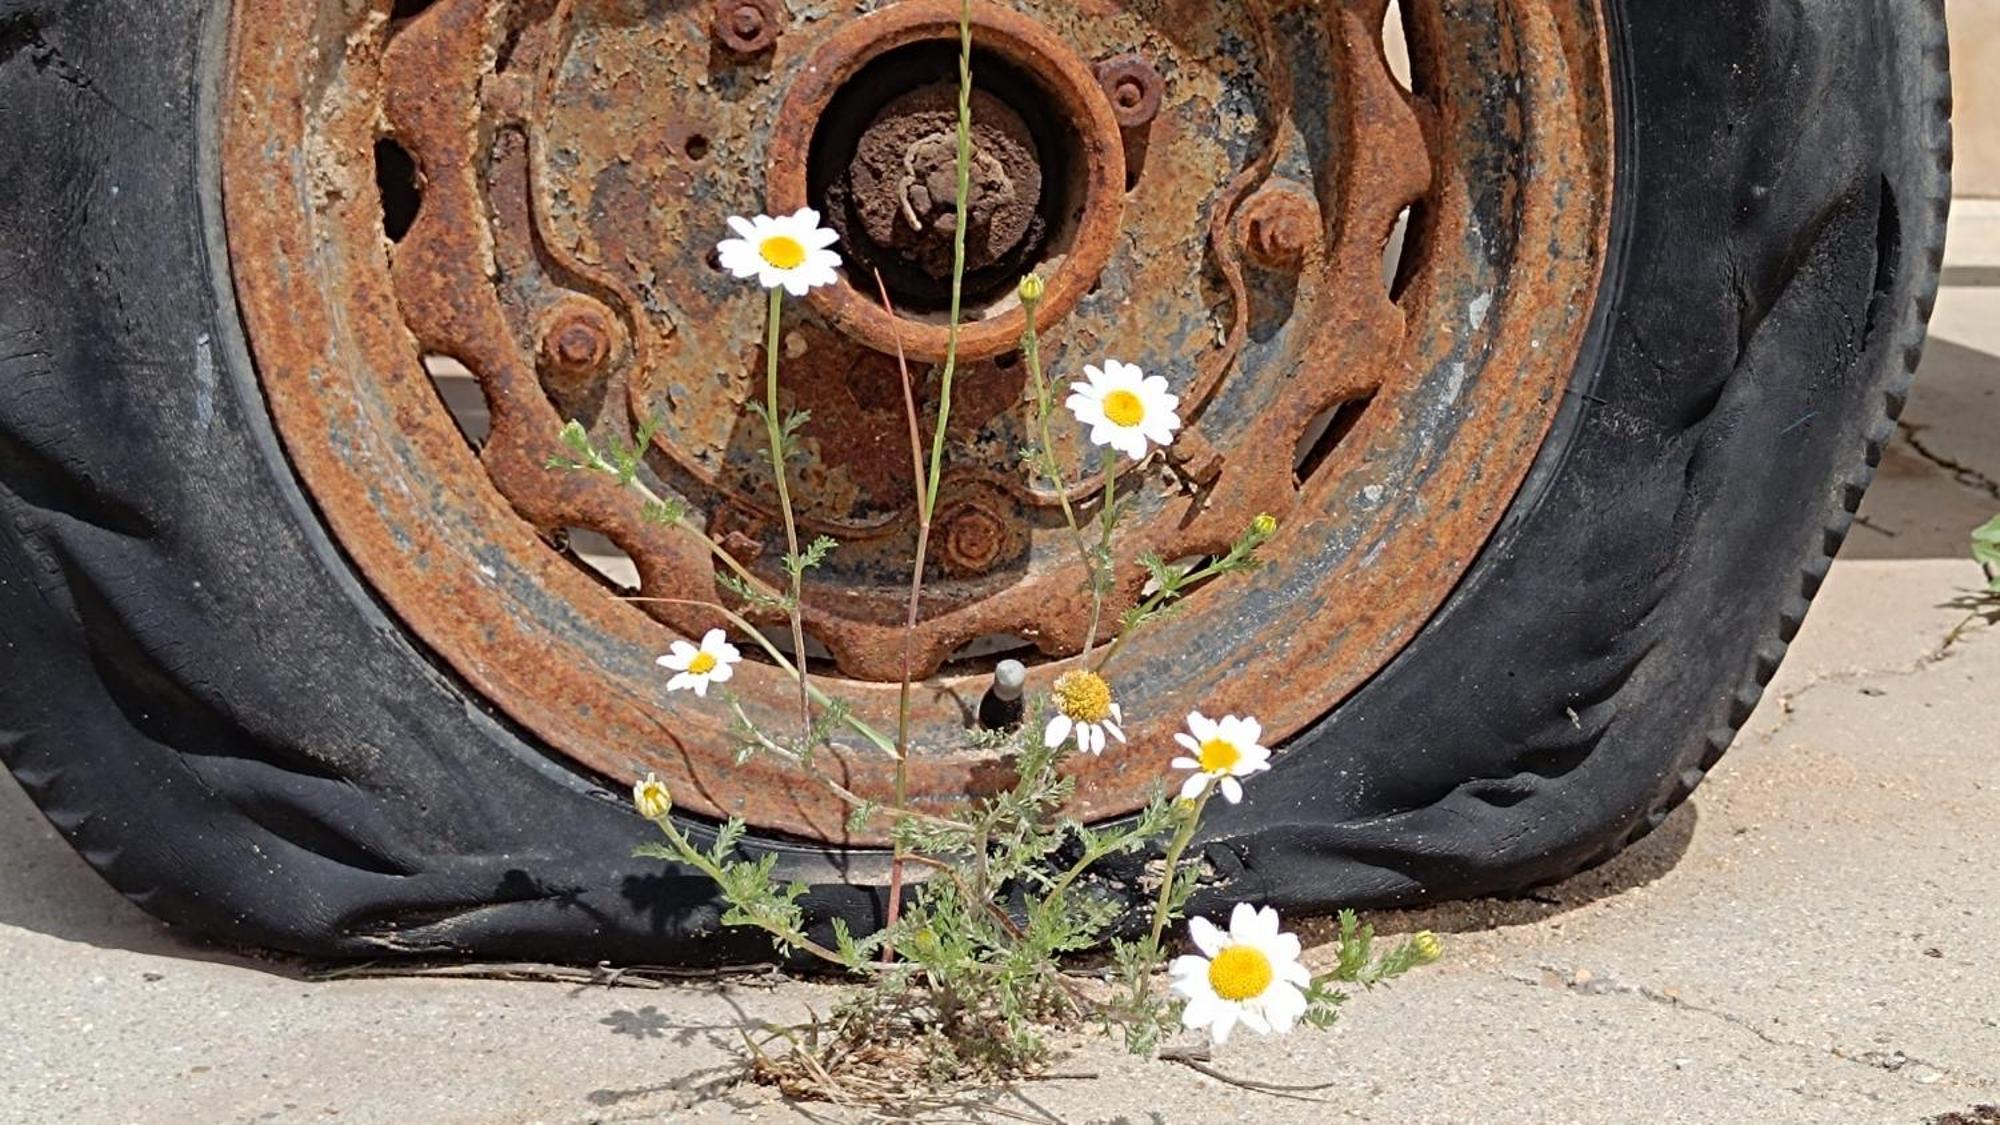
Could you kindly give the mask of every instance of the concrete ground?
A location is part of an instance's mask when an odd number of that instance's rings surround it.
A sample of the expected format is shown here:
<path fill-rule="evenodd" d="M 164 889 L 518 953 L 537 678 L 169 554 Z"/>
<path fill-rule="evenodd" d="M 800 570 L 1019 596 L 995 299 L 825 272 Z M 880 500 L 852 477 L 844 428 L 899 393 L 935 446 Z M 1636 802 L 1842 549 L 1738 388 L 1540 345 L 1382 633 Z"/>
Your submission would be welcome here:
<path fill-rule="evenodd" d="M 1242 1080 L 1317 1088 L 1288 1096 L 1250 1092 L 1178 1064 L 1137 1061 L 1088 1043 L 1057 1064 L 1057 1077 L 979 1096 L 925 1119 L 1180 1123 L 1213 1122 L 1919 1122 L 2000 1098 L 2000 631 L 1979 627 L 1946 651 L 1943 639 L 1967 614 L 1951 604 L 1980 582 L 1965 554 L 1967 531 L 2000 510 L 2000 207 L 1962 207 L 1927 369 L 1862 522 L 1764 707 L 1706 786 L 1656 834 L 1613 863 L 1524 901 L 1469 903 L 1377 919 L 1392 932 L 1431 927 L 1447 936 L 1447 960 L 1393 988 L 1357 999 L 1335 1033 L 1236 1041 L 1211 1065 Z M 169 933 L 100 884 L 6 779 L 0 783 L 0 1122 L 186 1122 L 847 1121 L 860 1114 L 787 1104 L 735 1082 L 737 1019 L 797 1020 L 835 998 L 825 986 L 744 982 L 647 989 L 476 980 L 311 978 L 300 966 L 197 945 Z"/>

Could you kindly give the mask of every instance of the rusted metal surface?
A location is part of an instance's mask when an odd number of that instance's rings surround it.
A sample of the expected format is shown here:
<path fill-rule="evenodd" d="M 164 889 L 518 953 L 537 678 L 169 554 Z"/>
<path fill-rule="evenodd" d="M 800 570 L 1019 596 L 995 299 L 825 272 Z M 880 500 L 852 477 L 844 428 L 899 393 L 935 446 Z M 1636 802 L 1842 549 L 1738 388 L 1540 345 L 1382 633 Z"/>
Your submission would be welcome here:
<path fill-rule="evenodd" d="M 1307 255 L 1320 240 L 1324 227 L 1317 200 L 1303 186 L 1282 182 L 1269 183 L 1249 200 L 1243 210 L 1243 242 L 1253 262 L 1266 269 L 1280 271 L 1297 271 L 1303 266 Z"/>
<path fill-rule="evenodd" d="M 1113 109 L 1114 117 L 1123 129 L 1138 129 L 1150 124 L 1158 115 L 1165 97 L 1166 87 L 1165 80 L 1153 66 L 1138 54 L 1127 54 L 1098 64 L 1095 73 Z"/>
<path fill-rule="evenodd" d="M 747 54 L 719 39 L 742 5 L 652 7 L 604 0 L 441 0 L 407 23 L 345 6 L 238 0 L 224 182 L 233 267 L 261 378 L 289 453 L 345 548 L 398 614 L 475 688 L 563 753 L 616 778 L 656 768 L 688 808 L 824 839 L 845 839 L 845 810 L 811 782 L 766 759 L 740 766 L 722 709 L 666 694 L 652 657 L 716 620 L 701 608 L 627 602 L 555 548 L 571 527 L 599 531 L 634 559 L 648 598 L 723 601 L 714 561 L 691 535 L 652 526 L 615 481 L 546 471 L 561 423 L 575 417 L 609 443 L 658 418 L 647 481 L 684 501 L 733 555 L 775 581 L 784 554 L 760 423 L 746 409 L 762 389 L 761 296 L 713 270 L 708 256 L 728 214 L 840 206 L 844 253 L 897 272 L 898 316 L 879 308 L 868 275 L 792 306 L 783 341 L 785 407 L 812 412 L 794 485 L 807 529 L 844 543 L 807 590 L 809 631 L 831 654 L 815 666 L 866 717 L 892 725 L 916 514 L 896 343 L 922 363 L 943 356 L 937 297 L 943 97 L 956 36 L 957 0 L 909 0 L 816 12 Z M 973 227 L 977 277 L 916 657 L 926 674 L 912 784 L 923 805 L 942 808 L 1001 783 L 1005 769 L 954 748 L 999 656 L 1029 656 L 1033 691 L 1073 666 L 1088 616 L 1083 571 L 1052 495 L 1021 466 L 1032 417 L 1010 280 L 1026 264 L 1050 278 L 1044 351 L 1058 386 L 1108 355 L 1167 376 L 1187 403 L 1189 428 L 1167 463 L 1126 470 L 1113 615 L 1139 595 L 1141 552 L 1182 559 L 1220 552 L 1260 510 L 1283 521 L 1265 571 L 1212 588 L 1127 648 L 1116 671 L 1134 742 L 1079 765 L 1079 813 L 1107 816 L 1141 804 L 1168 759 L 1166 736 L 1189 707 L 1257 714 L 1278 738 L 1304 728 L 1394 654 L 1443 600 L 1512 497 L 1545 433 L 1582 337 L 1609 217 L 1610 125 L 1602 25 L 1588 0 L 1418 0 L 1407 8 L 1417 92 L 1395 85 L 1379 44 L 1384 5 L 982 3 Z M 422 208 L 399 243 L 384 238 L 369 153 L 385 133 L 413 154 L 422 176 Z M 418 362 L 426 352 L 455 358 L 480 379 L 494 423 L 482 447 L 468 447 Z M 783 730 L 793 698 L 775 667 L 746 664 L 736 686 L 754 717 Z M 832 757 L 853 789 L 886 795 L 891 763 L 859 748 Z M 1058 439 L 1087 513 L 1104 484 L 1069 426 Z M 1399 283 L 1381 279 L 1382 249 L 1401 211 L 1418 203 Z M 1139 56 L 1146 75 L 1086 62 Z"/>
<path fill-rule="evenodd" d="M 742 55 L 754 55 L 773 48 L 782 32 L 788 14 L 781 0 L 716 0 L 712 17 L 712 32 L 717 42 L 726 49 Z"/>

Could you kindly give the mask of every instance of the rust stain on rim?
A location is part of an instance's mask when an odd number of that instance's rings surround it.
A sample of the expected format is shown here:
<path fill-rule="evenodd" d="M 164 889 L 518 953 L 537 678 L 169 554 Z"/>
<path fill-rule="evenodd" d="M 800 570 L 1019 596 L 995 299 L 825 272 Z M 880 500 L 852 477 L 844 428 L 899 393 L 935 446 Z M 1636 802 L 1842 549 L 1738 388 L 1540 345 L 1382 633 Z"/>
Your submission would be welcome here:
<path fill-rule="evenodd" d="M 1508 506 L 1549 427 L 1581 343 L 1608 233 L 1612 128 L 1603 23 L 1590 0 L 1408 5 L 1418 95 L 1396 86 L 1379 45 L 1383 3 L 1327 5 L 1306 43 L 1282 43 L 1262 2 L 1159 28 L 1116 4 L 1087 16 L 1063 5 L 981 4 L 979 42 L 1056 89 L 1089 154 L 1085 213 L 1052 284 L 1069 304 L 1049 343 L 1057 360 L 1160 337 L 1148 366 L 1172 372 L 1192 414 L 1178 480 L 1151 467 L 1126 481 L 1143 503 L 1116 547 L 1124 580 L 1147 549 L 1172 558 L 1218 552 L 1260 510 L 1284 521 L 1264 571 L 1193 595 L 1185 612 L 1134 643 L 1118 674 L 1134 745 L 1076 763 L 1081 816 L 1112 816 L 1143 804 L 1169 756 L 1167 736 L 1187 709 L 1257 714 L 1277 739 L 1305 729 L 1389 659 L 1436 610 Z M 610 203 L 620 167 L 676 192 L 733 146 L 685 104 L 648 117 L 671 153 L 630 155 L 622 133 L 567 138 L 560 160 L 540 134 L 561 60 L 631 42 L 664 90 L 697 85 L 671 69 L 711 51 L 705 18 L 640 27 L 611 7 L 565 0 L 526 27 L 507 26 L 508 4 L 442 0 L 408 23 L 345 7 L 241 0 L 233 24 L 223 183 L 232 266 L 257 368 L 288 455 L 354 563 L 410 627 L 473 688 L 565 755 L 618 781 L 658 769 L 685 808 L 830 842 L 880 843 L 846 831 L 846 810 L 807 777 L 764 758 L 741 765 L 720 710 L 669 696 L 651 659 L 706 618 L 637 608 L 553 547 L 567 526 L 601 530 L 637 562 L 649 594 L 713 599 L 715 565 L 695 542 L 646 526 L 632 498 L 598 481 L 544 472 L 559 424 L 612 385 L 683 387 L 706 374 L 688 331 L 744 318 L 690 266 L 645 261 L 661 230 Z M 979 462 L 976 433 L 955 448 L 939 604 L 926 606 L 928 667 L 981 632 L 1019 631 L 1043 650 L 1031 691 L 1073 666 L 1083 605 L 1048 527 L 1021 522 L 1039 501 L 1015 465 Z M 731 171 L 732 182 L 768 182 L 772 211 L 802 204 L 815 116 L 849 75 L 897 44 L 956 37 L 956 4 L 913 0 L 864 15 L 800 24 L 702 89 L 757 92 L 778 124 L 762 166 Z M 1143 43 L 1169 80 L 1163 106 L 1135 148 L 1086 60 L 1121 58 Z M 833 339 L 878 351 L 907 329 L 845 287 L 800 322 L 808 373 Z M 940 750 L 919 753 L 913 773 L 918 805 L 939 809 L 1007 783 L 1004 762 Z M 408 144 L 422 175 L 422 208 L 400 243 L 385 238 L 370 154 L 385 135 Z M 419 361 L 425 353 L 454 357 L 477 375 L 495 420 L 493 437 L 470 449 Z M 818 624 L 859 653 L 899 636 L 860 587 L 809 592 Z M 919 745 L 949 748 L 985 678 L 944 672 L 927 684 Z M 757 498 L 711 492 L 695 480 L 697 506 L 753 560 L 759 555 Z M 791 692 L 774 668 L 746 664 L 738 684 L 751 712 L 778 728 Z M 861 749 L 822 757 L 851 789 L 886 796 L 892 763 Z M 881 726 L 893 717 L 895 686 L 850 673 L 836 690 Z M 1239 137 L 1216 123 L 1217 92 L 1255 90 L 1267 115 Z M 1411 250 L 1395 287 L 1380 280 L 1382 249 L 1400 212 L 1415 203 Z M 971 354 L 1005 354 L 1019 330 L 1001 315 L 970 327 Z M 1176 235 L 1197 228 L 1207 265 L 1155 249 Z M 997 420 L 1018 409 L 1003 368 L 988 366 Z M 1313 57 L 1332 60 L 1323 78 L 1292 85 L 1290 67 Z M 1140 594 L 1134 578 L 1114 593 L 1113 612 Z M 554 183 L 581 161 L 597 179 Z M 605 71 L 613 102 L 633 77 Z M 1206 178 L 1225 152 L 1239 171 Z"/>

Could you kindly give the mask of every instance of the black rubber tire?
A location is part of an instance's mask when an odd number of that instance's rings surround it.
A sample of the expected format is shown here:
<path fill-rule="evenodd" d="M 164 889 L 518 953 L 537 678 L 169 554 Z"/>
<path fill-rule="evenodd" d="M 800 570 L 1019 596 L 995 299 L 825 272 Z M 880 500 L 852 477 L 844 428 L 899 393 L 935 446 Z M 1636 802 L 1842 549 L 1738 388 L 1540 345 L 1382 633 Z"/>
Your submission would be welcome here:
<path fill-rule="evenodd" d="M 281 456 L 240 336 L 219 235 L 212 112 L 224 14 L 220 0 L 0 0 L 0 755 L 51 820 L 110 882 L 161 918 L 211 936 L 316 955 L 442 954 L 663 963 L 762 959 L 762 942 L 722 931 L 705 881 L 625 857 L 644 830 L 617 790 L 546 753 L 453 680 L 373 599 L 331 542 Z M 1618 0 L 1615 37 L 1621 128 L 1615 258 L 1569 402 L 1527 488 L 1451 603 L 1388 669 L 1289 749 L 1244 805 L 1218 814 L 1207 852 L 1224 879 L 1211 895 L 1317 908 L 1515 891 L 1600 861 L 1659 822 L 1720 756 L 1774 671 L 1841 539 L 1910 381 L 1936 282 L 1948 197 L 1948 82 L 1940 0 L 1800 5 L 1772 0 Z M 784 871 L 813 880 L 812 915 L 872 924 L 880 894 L 840 883 L 841 856 L 786 847 Z"/>

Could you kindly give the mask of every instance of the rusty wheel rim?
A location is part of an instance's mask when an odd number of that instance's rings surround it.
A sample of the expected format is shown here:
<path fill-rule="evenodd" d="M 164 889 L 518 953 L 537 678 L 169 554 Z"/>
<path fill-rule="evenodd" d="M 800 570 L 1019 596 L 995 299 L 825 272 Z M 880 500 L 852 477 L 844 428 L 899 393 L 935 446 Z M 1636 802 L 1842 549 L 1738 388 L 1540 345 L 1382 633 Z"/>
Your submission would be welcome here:
<path fill-rule="evenodd" d="M 569 528 L 601 533 L 631 559 L 646 596 L 718 600 L 713 560 L 687 538 L 652 527 L 613 482 L 547 472 L 561 423 L 577 416 L 608 440 L 660 416 L 647 470 L 749 565 L 772 573 L 781 550 L 743 408 L 760 361 L 759 298 L 706 263 L 724 216 L 808 202 L 851 208 L 850 243 L 883 231 L 884 151 L 907 160 L 895 206 L 921 201 L 929 106 L 921 87 L 871 101 L 876 117 L 829 122 L 857 75 L 922 73 L 915 54 L 956 29 L 951 0 L 867 4 L 863 13 L 788 23 L 785 5 L 752 0 L 645 11 L 616 0 L 438 0 L 408 20 L 373 7 L 238 0 L 224 128 L 223 188 L 232 267 L 258 373 L 289 458 L 358 569 L 417 636 L 491 704 L 585 767 L 619 780 L 657 769 L 685 808 L 821 841 L 877 844 L 824 789 L 769 758 L 741 762 L 723 709 L 667 694 L 654 657 L 714 623 L 701 609 L 632 601 L 562 549 Z M 1218 554 L 1259 511 L 1281 518 L 1263 571 L 1192 595 L 1184 611 L 1135 639 L 1117 668 L 1132 744 L 1076 763 L 1079 815 L 1109 817 L 1141 806 L 1165 772 L 1167 736 L 1190 708 L 1258 715 L 1279 740 L 1306 729 L 1394 655 L 1439 607 L 1512 500 L 1549 428 L 1584 335 L 1608 235 L 1612 148 L 1607 51 L 1595 0 L 1405 4 L 1414 93 L 1394 78 L 1381 43 L 1384 3 L 981 3 L 975 6 L 994 103 L 992 206 L 974 217 L 1000 273 L 1033 258 L 1053 279 L 1045 352 L 1058 380 L 1110 354 L 1171 378 L 1190 424 L 1171 456 L 1120 477 L 1139 504 L 1121 531 L 1112 615 L 1141 596 L 1143 552 L 1171 559 Z M 1026 376 L 1011 350 L 1019 314 L 998 291 L 978 305 L 940 512 L 940 552 L 916 645 L 924 686 L 911 779 L 914 804 L 942 809 L 1007 782 L 1005 762 L 957 747 L 1000 650 L 1030 649 L 1032 688 L 1072 667 L 1084 639 L 1082 573 L 1051 497 L 1021 468 Z M 814 411 L 798 482 L 805 525 L 847 544 L 807 595 L 822 668 L 865 717 L 892 722 L 914 511 L 893 343 L 935 354 L 937 318 L 924 308 L 923 237 L 894 229 L 871 250 L 910 272 L 897 320 L 845 287 L 796 308 L 785 339 L 788 406 Z M 449 357 L 478 379 L 491 432 L 468 436 L 441 399 L 424 357 Z M 737 686 L 750 714 L 781 729 L 791 695 L 775 667 L 746 664 Z M 822 759 L 864 796 L 888 795 L 892 763 L 860 747 Z M 405 153 L 422 192 L 412 215 L 386 216 L 380 178 Z M 1390 279 L 1382 250 L 1407 212 L 1411 247 Z"/>

